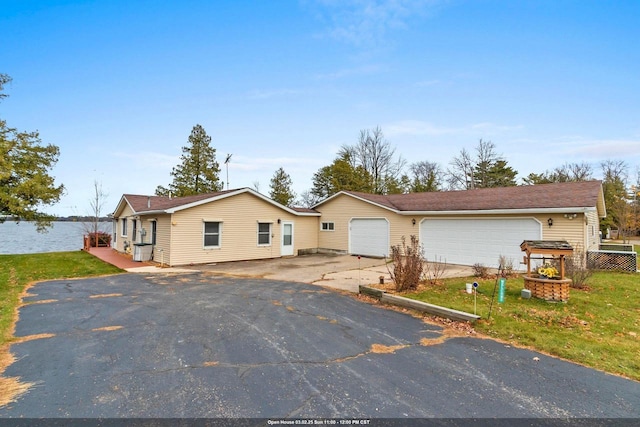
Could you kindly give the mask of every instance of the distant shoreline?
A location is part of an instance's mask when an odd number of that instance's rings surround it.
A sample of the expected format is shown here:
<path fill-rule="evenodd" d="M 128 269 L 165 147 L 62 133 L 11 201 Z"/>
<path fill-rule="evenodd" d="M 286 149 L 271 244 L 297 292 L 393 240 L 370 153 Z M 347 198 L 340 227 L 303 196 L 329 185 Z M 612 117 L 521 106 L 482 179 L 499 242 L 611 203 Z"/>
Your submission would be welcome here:
<path fill-rule="evenodd" d="M 94 222 L 96 218 L 87 216 L 69 216 L 67 217 L 53 217 L 50 221 L 57 222 Z M 0 216 L 0 221 L 21 222 L 36 222 L 34 221 L 28 221 L 20 218 L 16 219 L 10 216 Z M 113 221 L 113 218 L 105 217 L 98 218 L 98 222 L 109 222 Z"/>

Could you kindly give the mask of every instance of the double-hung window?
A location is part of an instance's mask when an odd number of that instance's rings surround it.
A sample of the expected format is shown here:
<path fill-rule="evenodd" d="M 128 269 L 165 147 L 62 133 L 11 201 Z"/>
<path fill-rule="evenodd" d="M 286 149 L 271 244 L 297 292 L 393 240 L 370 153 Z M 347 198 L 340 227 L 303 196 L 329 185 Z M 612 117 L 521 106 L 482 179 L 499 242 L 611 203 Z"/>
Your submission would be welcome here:
<path fill-rule="evenodd" d="M 123 237 L 127 237 L 128 233 L 127 226 L 127 218 L 122 218 L 121 221 L 121 236 Z"/>
<path fill-rule="evenodd" d="M 204 221 L 203 232 L 203 244 L 205 248 L 219 248 L 221 245 L 221 236 L 222 226 L 221 222 L 214 222 Z"/>
<path fill-rule="evenodd" d="M 266 246 L 271 245 L 271 229 L 272 223 L 258 223 L 258 227 L 257 236 L 259 246 Z"/>

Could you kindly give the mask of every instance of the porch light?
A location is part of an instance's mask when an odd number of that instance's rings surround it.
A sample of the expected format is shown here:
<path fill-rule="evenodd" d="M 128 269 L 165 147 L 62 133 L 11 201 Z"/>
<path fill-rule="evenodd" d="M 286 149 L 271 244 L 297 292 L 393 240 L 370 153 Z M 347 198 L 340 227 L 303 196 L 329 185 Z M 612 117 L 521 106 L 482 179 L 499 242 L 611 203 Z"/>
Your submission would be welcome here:
<path fill-rule="evenodd" d="M 416 219 L 414 217 L 412 220 L 412 225 L 416 226 L 415 225 L 416 223 Z"/>
<path fill-rule="evenodd" d="M 553 219 L 551 218 L 550 217 L 547 221 L 549 227 L 551 227 L 553 224 Z"/>

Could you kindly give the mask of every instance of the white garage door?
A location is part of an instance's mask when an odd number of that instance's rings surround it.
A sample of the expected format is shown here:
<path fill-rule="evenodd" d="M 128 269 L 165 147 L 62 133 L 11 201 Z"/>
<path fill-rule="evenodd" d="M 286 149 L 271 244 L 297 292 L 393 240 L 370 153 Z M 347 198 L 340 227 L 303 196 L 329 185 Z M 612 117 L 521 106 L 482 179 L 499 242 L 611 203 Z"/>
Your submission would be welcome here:
<path fill-rule="evenodd" d="M 513 267 L 517 270 L 522 270 L 523 253 L 519 248 L 523 240 L 541 240 L 541 226 L 539 222 L 531 218 L 501 218 L 499 219 L 426 219 L 421 222 L 420 229 L 420 240 L 424 248 L 427 260 L 441 259 L 449 264 L 473 265 L 479 263 L 489 267 L 497 268 L 499 257 L 502 255 L 513 261 Z"/>
<path fill-rule="evenodd" d="M 389 225 L 387 220 L 383 218 L 364 218 L 362 219 L 353 219 L 350 221 L 349 238 L 349 250 L 350 254 L 380 257 L 389 255 Z"/>

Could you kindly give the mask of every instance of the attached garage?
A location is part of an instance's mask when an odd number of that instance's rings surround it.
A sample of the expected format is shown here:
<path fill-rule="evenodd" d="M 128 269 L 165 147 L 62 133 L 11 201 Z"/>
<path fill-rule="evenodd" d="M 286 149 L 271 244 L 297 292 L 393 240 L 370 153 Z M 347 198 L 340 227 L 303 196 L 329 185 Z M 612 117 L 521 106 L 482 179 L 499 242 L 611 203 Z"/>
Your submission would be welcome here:
<path fill-rule="evenodd" d="M 523 240 L 542 240 L 542 227 L 540 222 L 533 218 L 469 218 L 467 219 L 423 219 L 420 224 L 420 241 L 424 247 L 425 255 L 429 260 L 441 259 L 449 264 L 471 265 L 479 263 L 489 267 L 497 267 L 501 255 L 513 261 L 514 268 L 519 270 L 522 257 L 520 246 Z"/>
<path fill-rule="evenodd" d="M 388 256 L 390 247 L 389 240 L 389 222 L 384 218 L 355 218 L 350 220 L 349 229 L 349 254 L 378 257 Z"/>
<path fill-rule="evenodd" d="M 467 190 L 383 195 L 342 190 L 314 206 L 315 211 L 320 212 L 322 224 L 331 224 L 325 228 L 319 227 L 318 246 L 323 249 L 373 256 L 388 255 L 392 246 L 401 245 L 403 237 L 408 244 L 411 236 L 417 236 L 429 261 L 437 257 L 451 264 L 470 265 L 480 263 L 488 267 L 497 267 L 501 255 L 512 260 L 514 268 L 522 270 L 520 244 L 525 240 L 567 240 L 572 246 L 587 251 L 599 248 L 599 219 L 607 216 L 601 181 L 576 182 L 544 184 Z"/>

